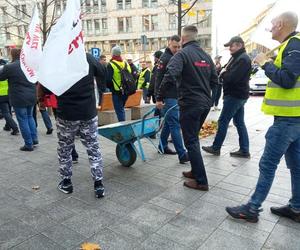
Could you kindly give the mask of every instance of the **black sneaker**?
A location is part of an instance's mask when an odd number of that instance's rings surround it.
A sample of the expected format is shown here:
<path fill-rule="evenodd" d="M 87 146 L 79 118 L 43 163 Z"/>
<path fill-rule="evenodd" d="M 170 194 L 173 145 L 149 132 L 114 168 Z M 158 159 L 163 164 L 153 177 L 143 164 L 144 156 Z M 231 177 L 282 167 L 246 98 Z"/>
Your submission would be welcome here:
<path fill-rule="evenodd" d="M 233 157 L 248 158 L 250 158 L 250 153 L 248 152 L 244 152 L 240 150 L 232 152 L 230 152 L 230 156 Z"/>
<path fill-rule="evenodd" d="M 11 133 L 11 135 L 19 135 L 19 130 L 13 130 Z"/>
<path fill-rule="evenodd" d="M 185 153 L 183 157 L 179 159 L 179 163 L 182 164 L 184 164 L 190 161 L 189 157 L 187 153 Z"/>
<path fill-rule="evenodd" d="M 252 210 L 249 205 L 240 205 L 242 206 L 230 207 L 226 207 L 226 211 L 234 218 L 238 219 L 242 219 L 252 223 L 254 223 L 258 222 L 259 211 L 263 211 L 262 210 L 256 211 Z"/>
<path fill-rule="evenodd" d="M 33 141 L 33 145 L 35 146 L 39 144 L 39 141 Z"/>
<path fill-rule="evenodd" d="M 48 128 L 46 134 L 49 135 L 51 135 L 53 132 L 53 128 L 50 128 L 49 130 Z"/>
<path fill-rule="evenodd" d="M 21 149 L 19 150 L 24 151 L 29 151 L 27 152 L 33 151 L 33 147 L 30 147 L 25 145 L 19 148 Z"/>
<path fill-rule="evenodd" d="M 10 131 L 12 129 L 10 127 L 5 125 L 3 128 L 4 131 Z"/>
<path fill-rule="evenodd" d="M 64 179 L 59 183 L 58 188 L 61 192 L 62 192 L 66 194 L 69 194 L 73 192 L 73 186 L 71 180 L 72 179 Z"/>
<path fill-rule="evenodd" d="M 101 180 L 97 181 L 95 181 L 94 184 L 94 189 L 96 198 L 101 198 L 105 196 L 105 190 Z"/>
<path fill-rule="evenodd" d="M 202 148 L 205 152 L 218 156 L 220 156 L 220 150 L 216 150 L 212 147 L 214 146 L 202 146 Z"/>
<path fill-rule="evenodd" d="M 164 148 L 164 149 L 163 151 L 159 145 L 159 150 L 164 154 L 172 155 L 176 155 L 177 153 L 177 152 L 168 147 L 168 146 Z"/>
<path fill-rule="evenodd" d="M 276 207 L 271 207 L 270 209 L 272 213 L 282 217 L 286 217 L 291 219 L 295 221 L 296 222 L 300 223 L 300 210 L 299 212 L 294 211 L 293 208 L 290 207 L 290 205 L 284 205 L 286 206 Z"/>
<path fill-rule="evenodd" d="M 75 158 L 73 158 L 72 156 L 72 162 L 73 164 L 77 164 L 78 162 L 78 158 L 73 157 Z"/>

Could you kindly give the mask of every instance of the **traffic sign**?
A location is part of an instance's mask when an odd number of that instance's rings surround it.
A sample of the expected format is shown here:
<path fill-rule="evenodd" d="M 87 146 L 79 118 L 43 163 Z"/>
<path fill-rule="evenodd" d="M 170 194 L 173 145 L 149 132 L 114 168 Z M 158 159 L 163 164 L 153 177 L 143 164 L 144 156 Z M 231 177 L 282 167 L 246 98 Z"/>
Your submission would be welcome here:
<path fill-rule="evenodd" d="M 101 54 L 101 50 L 98 48 L 91 48 L 91 54 L 97 59 L 99 59 Z"/>

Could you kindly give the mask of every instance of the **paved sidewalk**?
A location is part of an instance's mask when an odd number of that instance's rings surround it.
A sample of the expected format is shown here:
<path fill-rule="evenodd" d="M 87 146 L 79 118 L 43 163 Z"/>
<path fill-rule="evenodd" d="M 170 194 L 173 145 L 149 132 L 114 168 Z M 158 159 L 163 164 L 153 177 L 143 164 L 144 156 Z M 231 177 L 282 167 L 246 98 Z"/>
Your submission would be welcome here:
<path fill-rule="evenodd" d="M 189 164 L 180 165 L 176 156 L 160 156 L 149 142 L 144 143 L 147 159 L 146 164 L 139 159 L 131 168 L 121 167 L 115 155 L 115 144 L 101 137 L 100 141 L 105 165 L 105 185 L 107 190 L 105 199 L 94 199 L 93 184 L 91 179 L 86 152 L 80 142 L 75 142 L 79 153 L 79 164 L 75 165 L 73 178 L 74 192 L 71 196 L 59 192 L 56 187 L 59 181 L 56 151 L 57 141 L 55 133 L 49 136 L 45 135 L 46 129 L 40 119 L 39 124 L 40 144 L 34 152 L 22 152 L 18 150 L 22 143 L 21 136 L 15 137 L 2 130 L 5 121 L 0 121 L 0 249 L 37 250 L 56 249 L 77 249 L 85 241 L 97 243 L 104 249 L 128 250 L 153 249 L 164 250 L 195 249 L 300 249 L 300 224 L 272 215 L 269 209 L 271 205 L 285 204 L 290 196 L 290 177 L 283 160 L 280 165 L 270 194 L 264 204 L 264 211 L 261 215 L 259 223 L 253 224 L 231 220 L 225 211 L 225 206 L 235 205 L 247 201 L 255 186 L 258 174 L 258 162 L 264 146 L 264 134 L 272 121 L 272 117 L 266 117 L 259 112 L 262 97 L 251 97 L 246 106 L 246 120 L 250 138 L 252 159 L 237 159 L 229 156 L 230 151 L 239 147 L 235 127 L 230 126 L 220 158 L 203 153 L 210 186 L 209 192 L 191 190 L 184 187 L 181 172 L 190 169 Z M 213 137 L 201 141 L 201 145 L 210 145 Z M 210 118 L 217 118 L 220 112 L 211 112 Z M 31 189 L 37 185 L 39 190 Z"/>

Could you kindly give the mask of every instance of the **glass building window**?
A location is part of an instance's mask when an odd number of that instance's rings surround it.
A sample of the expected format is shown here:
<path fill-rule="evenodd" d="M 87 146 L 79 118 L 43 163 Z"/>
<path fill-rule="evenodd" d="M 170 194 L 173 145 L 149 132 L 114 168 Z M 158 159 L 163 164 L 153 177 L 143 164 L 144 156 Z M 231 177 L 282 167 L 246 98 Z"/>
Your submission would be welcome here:
<path fill-rule="evenodd" d="M 169 13 L 169 29 L 172 30 L 176 29 L 177 27 L 177 17 L 175 13 L 171 13 L 170 15 Z"/>
<path fill-rule="evenodd" d="M 106 0 L 100 0 L 101 2 L 101 12 L 106 12 Z"/>
<path fill-rule="evenodd" d="M 158 29 L 158 16 L 156 15 L 152 15 L 151 18 L 151 30 L 153 30 L 157 31 Z"/>
<path fill-rule="evenodd" d="M 131 9 L 131 0 L 125 0 L 125 9 Z"/>
<path fill-rule="evenodd" d="M 118 30 L 119 34 L 120 32 L 124 32 L 124 18 L 123 17 L 119 17 L 118 20 Z"/>
<path fill-rule="evenodd" d="M 117 8 L 118 10 L 123 9 L 123 0 L 117 0 Z"/>
<path fill-rule="evenodd" d="M 95 33 L 98 34 L 100 33 L 100 20 L 99 19 L 95 19 L 94 22 Z"/>
<path fill-rule="evenodd" d="M 143 27 L 143 31 L 149 31 L 150 29 L 150 25 L 149 16 L 147 15 L 148 16 L 143 16 L 142 19 Z"/>
<path fill-rule="evenodd" d="M 132 32 L 132 17 L 127 17 L 125 18 L 126 22 L 126 32 Z"/>

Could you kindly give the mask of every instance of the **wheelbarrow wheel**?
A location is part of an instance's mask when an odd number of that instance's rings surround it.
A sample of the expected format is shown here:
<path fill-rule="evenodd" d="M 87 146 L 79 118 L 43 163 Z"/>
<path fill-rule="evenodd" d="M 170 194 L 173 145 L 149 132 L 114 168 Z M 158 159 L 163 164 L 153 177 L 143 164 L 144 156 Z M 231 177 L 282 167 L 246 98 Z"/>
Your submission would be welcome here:
<path fill-rule="evenodd" d="M 130 144 L 120 145 L 122 144 L 117 144 L 116 149 L 116 155 L 119 161 L 122 165 L 126 167 L 130 167 L 136 160 L 137 155 L 136 152 L 131 144 L 129 143 Z"/>

